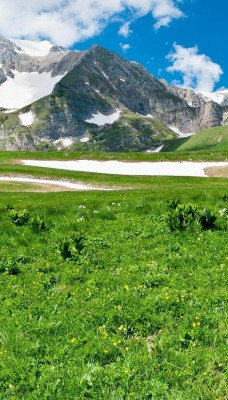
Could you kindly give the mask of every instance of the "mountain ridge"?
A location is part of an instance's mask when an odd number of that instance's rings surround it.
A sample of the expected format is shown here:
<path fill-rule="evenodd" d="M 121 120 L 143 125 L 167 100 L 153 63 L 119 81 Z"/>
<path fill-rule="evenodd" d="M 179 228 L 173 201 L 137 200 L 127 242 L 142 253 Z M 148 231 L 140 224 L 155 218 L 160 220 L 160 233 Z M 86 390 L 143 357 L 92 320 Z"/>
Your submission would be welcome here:
<path fill-rule="evenodd" d="M 3 110 L 0 115 L 1 128 L 0 133 L 0 139 L 3 147 L 12 149 L 25 146 L 32 149 L 42 142 L 52 144 L 57 141 L 66 140 L 77 143 L 81 146 L 90 146 L 108 151 L 135 150 L 150 150 L 162 145 L 165 140 L 177 137 L 177 131 L 186 134 L 193 134 L 198 131 L 209 127 L 222 125 L 223 121 L 223 108 L 218 104 L 212 101 L 205 100 L 203 96 L 190 90 L 171 86 L 163 80 L 159 80 L 137 62 L 131 62 L 120 56 L 96 44 L 84 51 L 79 52 L 65 49 L 47 43 L 39 44 L 43 55 L 33 56 L 25 53 L 25 48 L 33 45 L 26 43 L 16 42 L 0 37 L 0 107 L 4 108 L 3 100 L 6 90 L 3 88 L 8 88 L 8 106 L 10 102 L 11 90 L 15 97 L 16 89 L 21 88 L 21 97 L 25 97 L 26 91 L 37 91 L 30 101 L 23 98 L 25 104 L 19 103 L 19 109 L 10 114 Z M 111 116 L 115 114 L 119 109 L 119 118 L 111 123 L 97 124 L 97 119 L 93 117 L 98 115 Z M 26 124 L 23 116 L 26 112 L 31 112 L 33 116 Z M 24 73 L 25 86 L 21 83 L 14 89 Z M 110 143 L 111 136 L 115 144 Z M 168 127 L 174 127 L 175 132 Z M 34 83 L 30 83 L 33 76 Z M 39 81 L 37 87 L 35 79 Z"/>

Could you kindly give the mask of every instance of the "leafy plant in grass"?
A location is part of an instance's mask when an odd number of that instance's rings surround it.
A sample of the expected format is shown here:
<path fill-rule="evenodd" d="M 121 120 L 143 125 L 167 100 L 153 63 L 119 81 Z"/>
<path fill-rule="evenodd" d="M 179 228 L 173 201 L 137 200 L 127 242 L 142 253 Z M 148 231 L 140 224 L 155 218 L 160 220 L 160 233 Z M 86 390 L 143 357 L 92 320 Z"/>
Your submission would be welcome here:
<path fill-rule="evenodd" d="M 201 226 L 203 230 L 215 229 L 218 228 L 217 221 L 217 217 L 210 209 L 206 208 L 199 212 L 198 219 Z"/>
<path fill-rule="evenodd" d="M 180 204 L 179 200 L 172 200 L 167 203 L 168 207 L 168 211 L 165 218 L 168 225 L 171 231 L 178 231 L 176 230 L 182 231 L 187 230 L 196 226 L 200 226 L 203 230 L 218 229 L 217 218 L 216 214 L 211 210 L 207 208 L 201 210 L 196 206 L 190 203 L 185 205 Z"/>
<path fill-rule="evenodd" d="M 79 255 L 85 246 L 84 241 L 84 236 L 79 232 L 75 232 L 68 237 L 64 237 L 59 240 L 58 243 L 58 250 L 61 256 L 64 260 L 71 259 L 77 259 Z"/>
<path fill-rule="evenodd" d="M 20 266 L 24 264 L 27 264 L 29 260 L 28 258 L 23 256 L 16 257 L 12 257 L 8 256 L 10 257 L 2 257 L 0 260 L 0 273 L 6 273 L 9 275 L 19 275 L 21 272 Z"/>
<path fill-rule="evenodd" d="M 174 209 L 174 204 L 171 205 L 171 207 L 166 216 L 166 221 L 171 231 L 179 230 L 182 231 L 186 230 L 192 227 L 197 220 L 197 207 L 194 205 L 190 204 L 184 205 L 177 203 L 176 202 L 176 206 Z"/>
<path fill-rule="evenodd" d="M 29 213 L 26 209 L 18 211 L 12 209 L 9 211 L 9 215 L 12 221 L 15 225 L 20 226 L 26 225 L 29 221 Z"/>
<path fill-rule="evenodd" d="M 30 222 L 31 228 L 35 231 L 43 231 L 47 230 L 47 227 L 42 216 L 37 215 L 33 217 L 32 217 Z"/>

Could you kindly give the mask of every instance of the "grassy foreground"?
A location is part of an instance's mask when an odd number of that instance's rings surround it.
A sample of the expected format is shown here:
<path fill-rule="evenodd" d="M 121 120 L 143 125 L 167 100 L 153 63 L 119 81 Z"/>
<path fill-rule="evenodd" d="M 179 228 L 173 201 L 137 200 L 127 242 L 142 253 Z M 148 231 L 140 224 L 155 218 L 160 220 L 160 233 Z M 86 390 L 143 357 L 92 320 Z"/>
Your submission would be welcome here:
<path fill-rule="evenodd" d="M 0 193 L 1 246 L 0 281 L 1 288 L 0 329 L 0 399 L 15 400 L 49 399 L 54 400 L 81 400 L 86 398 L 97 400 L 146 400 L 222 400 L 227 399 L 227 279 L 228 254 L 227 233 L 227 217 L 228 197 L 226 180 L 174 178 L 154 179 L 150 180 L 150 190 L 142 190 L 110 192 L 72 192 L 51 194 Z M 200 209 L 209 208 L 216 217 L 214 229 L 203 230 L 200 226 L 194 224 L 183 230 L 170 230 L 166 220 L 167 210 L 166 201 L 178 197 L 183 204 L 191 202 Z M 16 211 L 10 210 L 12 204 Z"/>

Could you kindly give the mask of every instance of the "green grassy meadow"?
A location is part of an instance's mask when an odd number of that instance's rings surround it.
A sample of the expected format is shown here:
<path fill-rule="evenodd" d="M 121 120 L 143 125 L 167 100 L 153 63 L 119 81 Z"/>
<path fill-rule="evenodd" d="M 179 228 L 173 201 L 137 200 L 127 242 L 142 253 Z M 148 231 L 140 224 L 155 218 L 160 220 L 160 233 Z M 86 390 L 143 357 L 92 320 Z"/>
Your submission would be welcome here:
<path fill-rule="evenodd" d="M 14 162 L 22 158 L 57 158 L 57 154 L 11 153 L 0 153 L 0 174 L 18 174 L 62 178 L 132 189 L 112 191 L 41 193 L 27 193 L 27 187 L 14 184 L 0 184 L 5 191 L 0 193 L 0 240 L 1 244 L 0 261 L 0 399 L 9 400 L 147 400 L 223 400 L 228 398 L 227 371 L 228 360 L 227 341 L 228 191 L 226 178 L 121 177 L 24 167 Z M 227 153 L 194 153 L 195 159 L 226 159 Z M 157 159 L 167 155 L 137 155 L 131 159 Z M 167 157 L 188 159 L 189 153 L 171 154 Z M 76 154 L 58 153 L 58 158 L 77 158 Z M 130 155 L 119 155 L 119 159 L 130 159 Z M 115 156 L 99 154 L 100 158 Z"/>
<path fill-rule="evenodd" d="M 182 138 L 166 142 L 164 147 L 164 151 L 184 152 L 207 151 L 228 151 L 228 126 L 226 125 L 224 126 L 215 127 L 206 129 L 186 138 Z"/>

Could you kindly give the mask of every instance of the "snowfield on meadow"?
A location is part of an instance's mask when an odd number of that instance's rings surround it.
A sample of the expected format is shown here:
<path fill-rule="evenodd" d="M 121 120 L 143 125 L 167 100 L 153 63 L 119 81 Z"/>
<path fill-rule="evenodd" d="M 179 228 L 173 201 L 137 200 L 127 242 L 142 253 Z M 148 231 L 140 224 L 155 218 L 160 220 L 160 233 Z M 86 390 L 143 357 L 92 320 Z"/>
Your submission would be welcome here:
<path fill-rule="evenodd" d="M 96 173 L 124 175 L 141 176 L 178 176 L 201 177 L 208 177 L 204 170 L 210 167 L 221 167 L 228 166 L 228 162 L 174 162 L 134 162 L 112 161 L 79 160 L 71 161 L 53 161 L 31 160 L 21 160 L 23 165 L 41 167 L 59 169 L 75 171 Z"/>

